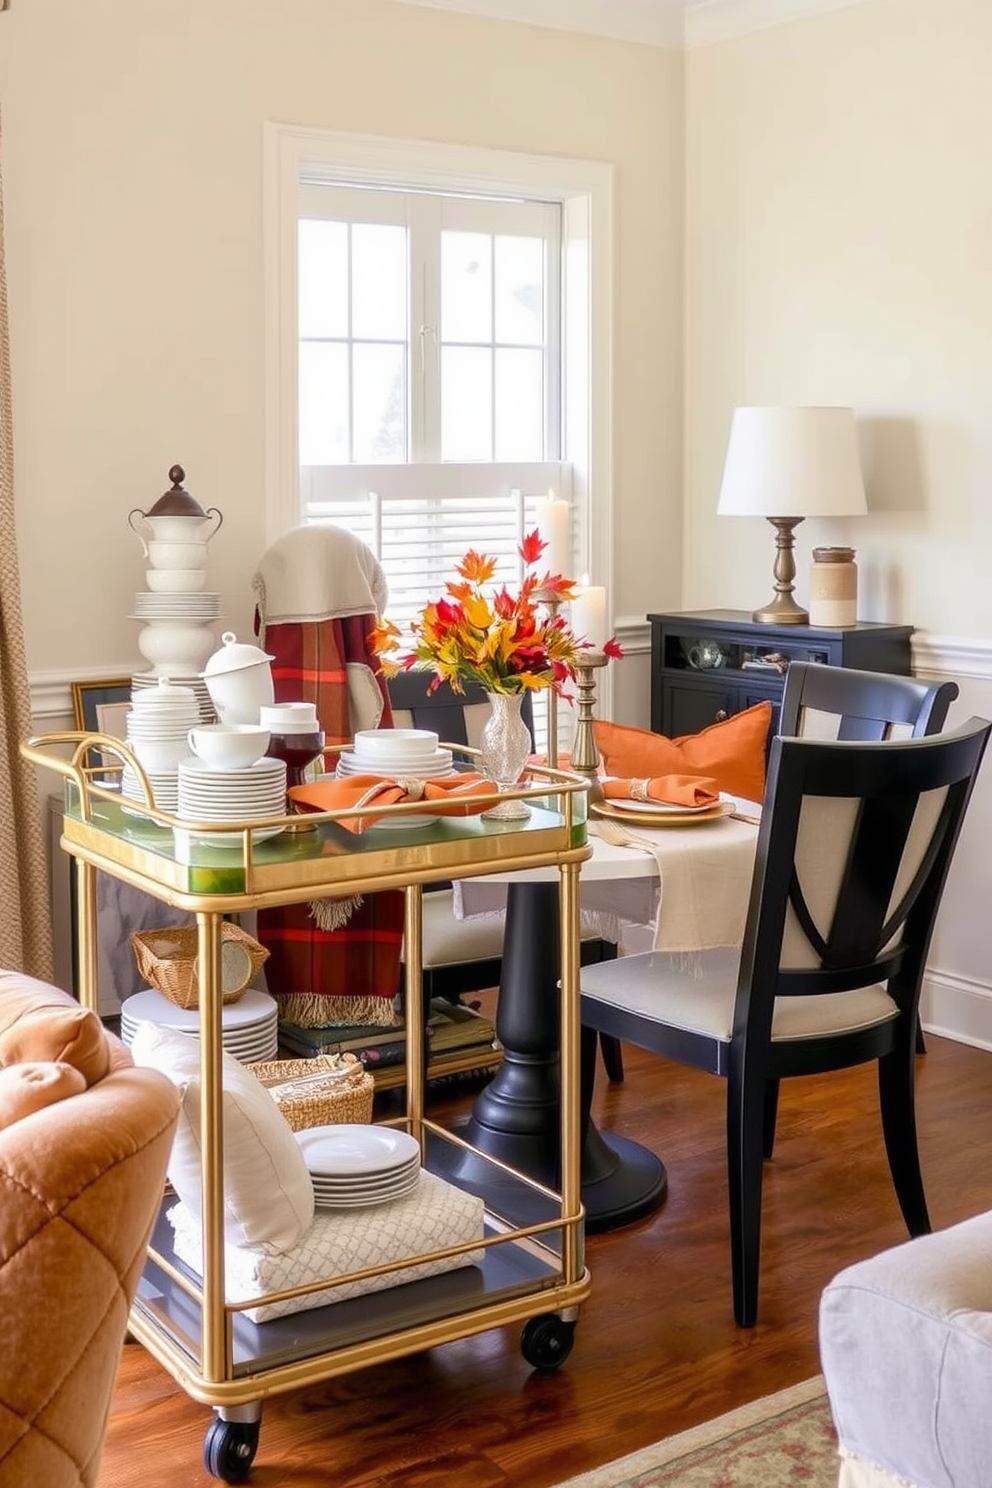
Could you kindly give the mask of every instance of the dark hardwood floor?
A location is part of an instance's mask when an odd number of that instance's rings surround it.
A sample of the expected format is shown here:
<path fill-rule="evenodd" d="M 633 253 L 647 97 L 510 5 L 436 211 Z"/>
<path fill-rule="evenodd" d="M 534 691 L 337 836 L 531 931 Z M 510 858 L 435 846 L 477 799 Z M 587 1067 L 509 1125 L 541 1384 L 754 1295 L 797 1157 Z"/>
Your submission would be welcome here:
<path fill-rule="evenodd" d="M 670 1197 L 655 1215 L 625 1230 L 587 1240 L 593 1295 L 581 1309 L 573 1354 L 557 1373 L 535 1374 L 520 1357 L 517 1330 L 499 1330 L 265 1402 L 258 1455 L 249 1481 L 257 1488 L 325 1488 L 329 1482 L 355 1488 L 543 1488 L 818 1372 L 816 1321 L 820 1290 L 839 1268 L 906 1239 L 881 1150 L 873 1067 L 783 1083 L 776 1153 L 766 1175 L 760 1316 L 754 1330 L 737 1330 L 731 1312 L 724 1156 L 724 1082 L 626 1048 L 627 1083 L 597 1092 L 597 1120 L 659 1150 L 670 1168 Z M 932 1222 L 937 1229 L 992 1207 L 992 1166 L 987 1159 L 992 1120 L 992 1055 L 932 1036 L 919 1062 L 918 1112 Z M 202 1446 L 211 1411 L 189 1399 L 138 1344 L 124 1350 L 100 1479 L 101 1488 L 194 1488 L 216 1482 L 202 1468 Z M 430 1106 L 435 1117 L 458 1113 L 472 1096 L 444 1094 Z"/>

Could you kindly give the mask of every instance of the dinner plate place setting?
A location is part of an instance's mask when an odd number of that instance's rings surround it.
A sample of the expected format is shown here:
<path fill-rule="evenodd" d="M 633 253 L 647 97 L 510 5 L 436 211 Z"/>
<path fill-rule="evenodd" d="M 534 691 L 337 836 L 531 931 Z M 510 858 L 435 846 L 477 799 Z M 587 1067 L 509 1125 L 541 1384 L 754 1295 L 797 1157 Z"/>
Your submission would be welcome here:
<path fill-rule="evenodd" d="M 416 1187 L 420 1177 L 420 1148 L 415 1139 L 404 1132 L 376 1125 L 339 1124 L 311 1128 L 295 1133 L 313 1182 L 315 1202 L 321 1208 L 359 1208 L 387 1202 L 404 1196 Z"/>
<path fill-rule="evenodd" d="M 622 811 L 632 812 L 650 815 L 664 815 L 673 813 L 694 815 L 707 812 L 714 813 L 719 805 L 732 798 L 721 792 L 720 803 L 709 801 L 697 806 L 690 806 L 660 801 L 617 798 L 611 799 L 608 804 Z"/>
<path fill-rule="evenodd" d="M 698 807 L 670 806 L 666 803 L 614 799 L 607 801 L 590 803 L 589 810 L 591 816 L 617 820 L 630 825 L 637 824 L 658 827 L 681 827 L 702 825 L 724 819 L 734 814 L 735 808 L 733 800 L 722 799 L 715 803 Z"/>
<path fill-rule="evenodd" d="M 224 1004 L 221 1010 L 223 1048 L 244 1063 L 273 1060 L 278 1052 L 278 1005 L 271 995 L 249 987 L 236 1002 Z M 198 1039 L 200 1028 L 199 1010 L 183 1009 L 154 988 L 146 988 L 127 998 L 121 1008 L 121 1039 L 129 1047 L 139 1023 L 145 1021 L 172 1028 Z"/>

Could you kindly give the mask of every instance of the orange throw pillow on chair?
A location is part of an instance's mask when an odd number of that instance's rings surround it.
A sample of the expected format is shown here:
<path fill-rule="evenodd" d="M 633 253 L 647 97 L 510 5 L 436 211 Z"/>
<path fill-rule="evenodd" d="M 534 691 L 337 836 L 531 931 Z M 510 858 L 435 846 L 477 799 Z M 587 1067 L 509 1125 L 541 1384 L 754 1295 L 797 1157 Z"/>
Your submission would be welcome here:
<path fill-rule="evenodd" d="M 721 790 L 754 801 L 761 801 L 764 793 L 767 738 L 772 718 L 772 704 L 768 701 L 763 701 L 695 734 L 672 738 L 639 728 L 598 720 L 594 720 L 594 734 L 606 775 L 630 778 L 647 778 L 674 773 L 715 777 Z"/>
<path fill-rule="evenodd" d="M 68 1063 L 60 1062 L 35 1061 L 0 1067 L 0 1130 L 10 1126 L 30 1115 L 70 1096 L 80 1094 L 87 1089 L 86 1079 L 80 1071 Z"/>
<path fill-rule="evenodd" d="M 94 1085 L 109 1072 L 111 1047 L 105 1035 L 101 1020 L 95 1012 L 77 1005 L 55 1003 L 47 1006 L 24 1006 L 14 1021 L 0 1031 L 0 1067 L 38 1061 L 58 1061 L 72 1065 L 82 1073 L 88 1085 Z"/>

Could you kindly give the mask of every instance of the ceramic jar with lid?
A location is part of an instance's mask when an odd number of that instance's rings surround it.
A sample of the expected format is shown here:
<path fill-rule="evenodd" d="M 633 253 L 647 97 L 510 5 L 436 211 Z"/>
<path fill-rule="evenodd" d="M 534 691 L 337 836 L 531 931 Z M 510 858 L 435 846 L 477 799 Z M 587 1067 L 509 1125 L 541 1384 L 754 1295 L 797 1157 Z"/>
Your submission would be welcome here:
<path fill-rule="evenodd" d="M 234 632 L 223 632 L 221 647 L 208 658 L 201 674 L 221 723 L 259 724 L 261 709 L 274 703 L 274 686 L 271 668 L 274 657 L 253 644 L 239 643 Z"/>
<path fill-rule="evenodd" d="M 854 548 L 845 547 L 818 547 L 813 549 L 813 562 L 810 573 L 809 602 L 809 622 L 812 627 L 831 628 L 851 626 L 857 623 L 857 591 L 858 579 Z"/>

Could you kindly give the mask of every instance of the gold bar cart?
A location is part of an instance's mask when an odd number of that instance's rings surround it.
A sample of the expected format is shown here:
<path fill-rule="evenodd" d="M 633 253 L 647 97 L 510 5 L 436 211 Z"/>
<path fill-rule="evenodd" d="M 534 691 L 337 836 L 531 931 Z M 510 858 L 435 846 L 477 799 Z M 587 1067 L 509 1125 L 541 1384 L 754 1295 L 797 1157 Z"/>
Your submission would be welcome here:
<path fill-rule="evenodd" d="M 175 1256 L 165 1198 L 131 1316 L 130 1330 L 191 1397 L 213 1408 L 203 1454 L 209 1472 L 227 1482 L 241 1482 L 255 1460 L 263 1398 L 509 1324 L 522 1324 L 521 1346 L 525 1359 L 538 1368 L 555 1368 L 571 1350 L 577 1310 L 591 1288 L 584 1257 L 580 1170 L 578 971 L 580 866 L 591 855 L 586 838 L 587 780 L 563 771 L 536 767 L 528 786 L 515 791 L 531 808 L 524 821 L 488 822 L 479 815 L 440 818 L 428 828 L 402 829 L 403 804 L 361 812 L 389 817 L 393 831 L 355 834 L 341 826 L 349 812 L 326 812 L 307 817 L 308 831 L 295 831 L 299 817 L 279 818 L 286 830 L 261 842 L 251 836 L 260 823 L 183 822 L 157 808 L 147 779 L 126 745 L 109 736 L 68 732 L 38 736 L 20 746 L 26 758 L 63 776 L 65 800 L 61 846 L 75 860 L 79 913 L 79 984 L 82 1003 L 97 1008 L 96 877 L 98 869 L 196 917 L 199 951 L 202 1190 L 202 1280 Z M 474 1191 L 486 1200 L 484 1239 L 231 1304 L 226 1300 L 223 1177 L 221 926 L 223 916 L 285 903 L 358 894 L 388 888 L 405 890 L 406 1110 L 390 1120 L 420 1141 L 423 1166 Z M 559 867 L 561 998 L 560 1192 L 480 1152 L 425 1115 L 423 1012 L 420 996 L 422 887 L 433 882 L 550 865 Z M 387 1274 L 394 1280 L 386 1289 L 255 1324 L 244 1315 L 256 1307 Z M 481 1262 L 412 1282 L 403 1271 L 424 1261 L 481 1251 Z M 145 786 L 145 803 L 123 805 L 113 779 L 126 762 Z M 228 833 L 230 846 L 198 845 L 190 832 Z"/>

